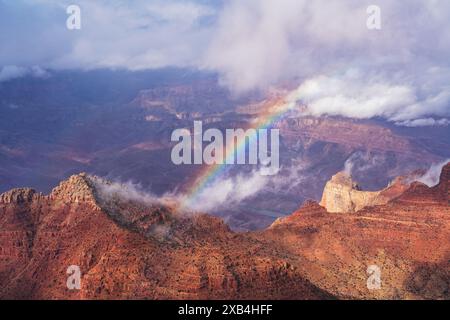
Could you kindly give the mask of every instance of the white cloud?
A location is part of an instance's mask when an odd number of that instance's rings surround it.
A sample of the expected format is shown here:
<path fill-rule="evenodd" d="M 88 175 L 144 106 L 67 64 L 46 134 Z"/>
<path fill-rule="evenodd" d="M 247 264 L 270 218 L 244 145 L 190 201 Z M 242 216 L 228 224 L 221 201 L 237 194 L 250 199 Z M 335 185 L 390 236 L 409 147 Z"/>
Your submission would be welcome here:
<path fill-rule="evenodd" d="M 183 195 L 177 196 L 187 207 L 184 209 L 207 212 L 212 210 L 216 211 L 225 205 L 227 208 L 231 208 L 237 205 L 246 199 L 248 199 L 257 194 L 264 189 L 269 181 L 269 177 L 261 175 L 258 171 L 253 171 L 248 174 L 238 174 L 237 176 L 229 177 L 225 177 L 214 181 L 193 198 Z"/>
<path fill-rule="evenodd" d="M 444 0 L 428 2 L 413 0 L 407 3 L 384 0 L 378 1 L 382 15 L 382 31 L 371 31 L 366 28 L 367 8 L 373 2 L 350 0 L 331 1 L 285 0 L 250 0 L 246 1 L 230 0 L 220 15 L 216 31 L 206 58 L 205 66 L 221 72 L 224 83 L 238 90 L 244 90 L 267 86 L 281 79 L 304 78 L 318 74 L 328 74 L 354 66 L 358 66 L 375 70 L 382 66 L 389 68 L 397 65 L 414 69 L 426 62 L 441 63 L 448 65 L 448 55 L 450 44 L 440 39 L 438 47 L 431 43 L 430 36 L 438 34 L 446 39 L 450 37 L 450 4 Z"/>
<path fill-rule="evenodd" d="M 327 114 L 358 118 L 380 117 L 397 122 L 427 118 L 446 117 L 450 115 L 450 66 L 449 62 L 450 48 L 450 39 L 450 2 L 443 0 L 427 2 L 412 0 L 407 3 L 387 0 L 378 1 L 382 16 L 382 28 L 379 32 L 366 29 L 367 7 L 373 2 L 365 1 L 343 0 L 339 1 L 273 0 L 262 1 L 256 0 L 244 1 L 234 0 L 229 2 L 220 16 L 216 32 L 206 56 L 204 67 L 219 71 L 223 83 L 237 91 L 244 91 L 256 88 L 263 88 L 281 81 L 302 82 L 298 98 L 309 104 L 309 112 L 314 115 Z"/>
<path fill-rule="evenodd" d="M 103 201 L 110 201 L 115 198 L 122 199 L 129 201 L 134 201 L 150 205 L 159 204 L 161 199 L 149 192 L 143 190 L 141 186 L 137 184 L 130 182 L 113 182 L 107 181 L 99 177 L 91 176 L 90 179 L 95 185 L 96 190 L 98 194 Z"/>
<path fill-rule="evenodd" d="M 357 69 L 351 69 L 344 73 L 331 76 L 319 76 L 306 80 L 295 90 L 293 95 L 297 101 L 307 106 L 305 113 L 315 116 L 328 115 L 365 119 L 376 117 L 381 117 L 394 122 L 399 125 L 417 126 L 422 125 L 446 125 L 447 119 L 436 120 L 423 118 L 431 115 L 445 117 L 450 115 L 450 86 L 444 83 L 448 74 L 440 74 L 442 85 L 432 86 L 427 87 L 429 80 L 424 80 L 423 88 L 419 88 L 405 79 L 389 79 L 387 74 L 379 73 L 365 73 Z M 437 78 L 433 80 L 437 82 Z"/>
<path fill-rule="evenodd" d="M 0 82 L 5 81 L 11 80 L 17 78 L 19 78 L 27 74 L 28 70 L 26 68 L 10 65 L 12 66 L 6 66 L 1 69 L 0 74 Z"/>
<path fill-rule="evenodd" d="M 432 187 L 438 184 L 439 183 L 440 175 L 442 171 L 442 169 L 446 164 L 450 162 L 450 159 L 446 159 L 445 161 L 431 165 L 431 166 L 423 176 L 416 180 L 423 183 L 430 187 Z"/>
<path fill-rule="evenodd" d="M 446 119 L 445 118 L 436 120 L 437 119 L 429 118 L 421 118 L 423 119 L 407 120 L 395 123 L 400 126 L 413 127 L 436 126 L 447 126 L 450 124 L 450 120 Z"/>
<path fill-rule="evenodd" d="M 150 14 L 167 23 L 172 23 L 177 25 L 181 27 L 189 27 L 193 25 L 200 19 L 206 16 L 214 15 L 215 11 L 212 8 L 204 5 L 197 4 L 193 2 L 180 2 L 160 1 L 152 2 L 146 5 L 146 9 L 148 10 Z"/>
<path fill-rule="evenodd" d="M 398 123 L 422 119 L 441 119 L 449 116 L 450 86 L 450 2 L 446 0 L 421 1 L 415 0 L 404 2 L 388 0 L 377 1 L 382 17 L 382 29 L 377 32 L 366 28 L 367 8 L 373 2 L 362 0 L 231 0 L 224 2 L 189 1 L 173 0 L 97 1 L 81 0 L 77 2 L 82 11 L 82 30 L 70 31 L 65 28 L 65 7 L 72 2 L 68 0 L 20 0 L 13 2 L 0 2 L 0 42 L 9 44 L 0 51 L 0 65 L 15 65 L 19 68 L 37 65 L 47 68 L 65 69 L 120 68 L 139 70 L 170 66 L 202 68 L 218 72 L 222 83 L 238 93 L 282 83 L 297 84 L 301 82 L 311 104 L 310 113 L 315 114 L 333 114 L 359 118 L 382 117 Z M 5 72 L 2 78 L 11 77 L 11 71 Z M 355 69 L 360 73 L 352 76 Z"/>
<path fill-rule="evenodd" d="M 352 154 L 346 161 L 344 165 L 344 170 L 348 175 L 353 175 L 357 172 L 360 173 L 364 173 L 372 169 L 385 164 L 387 160 L 386 155 L 382 154 L 373 154 L 369 152 L 363 152 L 359 151 Z"/>
<path fill-rule="evenodd" d="M 183 211 L 188 212 L 192 211 L 199 212 L 216 212 L 223 207 L 230 208 L 237 206 L 243 201 L 256 195 L 264 189 L 269 181 L 269 176 L 263 176 L 257 170 L 250 173 L 241 173 L 235 176 L 218 179 L 210 184 L 199 193 L 194 196 L 186 193 L 182 193 L 174 191 L 158 196 L 144 189 L 138 184 L 130 182 L 112 182 L 93 176 L 91 178 L 101 199 L 106 202 L 116 199 L 121 199 L 143 203 L 149 205 L 154 205 L 161 204 L 178 206 L 176 205 L 181 203 Z"/>
<path fill-rule="evenodd" d="M 170 66 L 197 66 L 202 49 L 206 46 L 210 33 L 204 22 L 216 13 L 214 6 L 192 1 L 137 0 L 133 1 L 119 0 L 112 1 L 100 0 L 96 1 L 84 0 L 77 1 L 77 5 L 81 7 L 81 30 L 71 31 L 66 29 L 66 7 L 74 2 L 69 0 L 56 1 L 52 0 L 19 0 L 14 3 L 0 3 L 0 39 L 10 44 L 0 55 L 0 64 L 41 65 L 46 68 L 66 69 L 75 68 L 87 69 L 100 68 L 123 68 L 131 70 L 149 69 Z M 30 50 L 30 46 L 34 46 L 34 50 Z"/>
<path fill-rule="evenodd" d="M 0 82 L 3 82 L 23 77 L 27 75 L 30 75 L 37 78 L 45 78 L 51 75 L 44 69 L 38 66 L 34 66 L 30 68 L 26 67 L 21 67 L 13 65 L 8 65 L 0 69 Z"/>
<path fill-rule="evenodd" d="M 234 176 L 229 176 L 221 177 L 210 184 L 194 197 L 189 197 L 182 194 L 177 194 L 177 199 L 185 204 L 187 209 L 203 212 L 222 212 L 236 207 L 258 195 L 266 193 L 292 192 L 308 178 L 308 163 L 301 159 L 297 159 L 288 167 L 279 169 L 278 174 L 267 176 L 261 174 L 261 172 L 255 170 L 249 173 L 240 173 Z"/>

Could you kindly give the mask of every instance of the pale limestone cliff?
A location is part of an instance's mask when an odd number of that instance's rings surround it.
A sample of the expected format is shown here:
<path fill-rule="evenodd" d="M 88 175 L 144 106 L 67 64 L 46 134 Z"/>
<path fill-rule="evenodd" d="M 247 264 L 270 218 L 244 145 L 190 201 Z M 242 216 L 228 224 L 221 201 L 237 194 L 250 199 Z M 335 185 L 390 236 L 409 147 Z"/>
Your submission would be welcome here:
<path fill-rule="evenodd" d="M 94 209 L 99 210 L 100 208 L 97 203 L 93 187 L 89 177 L 85 172 L 80 174 L 71 176 L 68 180 L 61 182 L 60 185 L 53 189 L 49 197 L 52 200 L 59 203 L 68 204 L 74 204 L 83 203 L 90 204 Z"/>
<path fill-rule="evenodd" d="M 325 187 L 320 204 L 327 209 L 328 212 L 335 213 L 354 213 L 368 206 L 380 205 L 385 204 L 402 193 L 409 186 L 404 179 L 398 178 L 386 188 L 379 191 L 362 191 L 349 174 L 345 172 L 339 172 L 338 174 L 334 175 L 330 181 L 328 181 Z"/>

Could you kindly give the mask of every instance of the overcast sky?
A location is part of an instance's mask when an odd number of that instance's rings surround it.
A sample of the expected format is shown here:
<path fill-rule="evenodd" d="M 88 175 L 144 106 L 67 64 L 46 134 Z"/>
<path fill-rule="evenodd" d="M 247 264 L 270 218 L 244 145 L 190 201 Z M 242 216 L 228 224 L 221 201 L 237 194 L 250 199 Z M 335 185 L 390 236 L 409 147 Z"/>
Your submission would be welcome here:
<path fill-rule="evenodd" d="M 448 125 L 450 94 L 450 0 L 409 0 L 405 1 L 383 0 L 313 0 L 232 0 L 226 1 L 122 0 L 0 0 L 0 82 L 29 74 L 36 76 L 47 76 L 47 70 L 58 69 L 124 68 L 132 70 L 150 69 L 167 66 L 191 67 L 216 71 L 220 74 L 221 83 L 238 93 L 257 88 L 263 89 L 281 82 L 288 82 L 298 85 L 298 99 L 308 103 L 312 114 L 332 114 L 363 118 L 379 116 L 403 125 Z M 66 9 L 69 4 L 78 4 L 81 8 L 82 30 L 71 31 L 66 28 Z M 381 8 L 381 30 L 367 30 L 367 6 L 375 4 Z"/>

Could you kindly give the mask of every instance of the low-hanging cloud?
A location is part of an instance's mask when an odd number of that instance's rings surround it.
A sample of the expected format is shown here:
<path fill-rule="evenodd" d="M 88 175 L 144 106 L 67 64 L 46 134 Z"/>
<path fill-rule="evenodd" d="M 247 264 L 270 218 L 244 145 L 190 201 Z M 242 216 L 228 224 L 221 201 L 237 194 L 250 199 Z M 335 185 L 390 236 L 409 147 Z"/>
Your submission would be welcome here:
<path fill-rule="evenodd" d="M 243 201 L 256 195 L 264 189 L 269 181 L 269 176 L 265 176 L 257 171 L 253 171 L 250 173 L 241 173 L 235 176 L 225 177 L 214 181 L 202 190 L 191 199 L 185 195 L 179 195 L 178 197 L 182 202 L 187 204 L 187 209 L 195 211 L 201 211 L 205 212 L 212 211 L 216 211 L 224 206 L 228 208 L 232 208 L 238 205 Z"/>
<path fill-rule="evenodd" d="M 94 184 L 96 189 L 97 193 L 101 200 L 108 202 L 115 199 L 119 199 L 129 201 L 134 201 L 150 205 L 160 204 L 164 197 L 159 197 L 145 190 L 138 184 L 129 181 L 127 182 L 108 181 L 98 177 L 92 176 L 90 178 Z"/>
<path fill-rule="evenodd" d="M 381 166 L 387 161 L 386 156 L 382 154 L 374 154 L 367 152 L 357 151 L 350 156 L 344 163 L 344 172 L 351 176 L 355 173 L 364 173 L 371 169 Z"/>
<path fill-rule="evenodd" d="M 430 85 L 426 79 L 422 85 L 427 88 L 421 90 L 408 81 L 389 80 L 383 74 L 369 74 L 357 69 L 352 69 L 342 74 L 331 76 L 320 76 L 309 79 L 299 86 L 295 93 L 297 99 L 307 106 L 307 113 L 314 116 L 327 115 L 337 115 L 354 118 L 364 119 L 379 117 L 392 121 L 399 125 L 413 126 L 436 125 L 445 125 L 449 122 L 444 117 L 450 116 L 450 85 L 448 84 L 450 69 L 444 72 L 438 78 L 432 79 L 437 83 Z M 428 116 L 442 117 L 440 119 L 426 118 Z"/>
<path fill-rule="evenodd" d="M 430 187 L 436 186 L 439 182 L 440 177 L 442 170 L 443 167 L 450 162 L 450 159 L 446 159 L 446 160 L 439 163 L 432 164 L 428 170 L 427 169 L 426 173 L 416 180 L 423 183 Z"/>
<path fill-rule="evenodd" d="M 44 69 L 38 66 L 34 66 L 30 68 L 16 66 L 14 65 L 10 65 L 0 68 L 0 82 L 8 81 L 14 79 L 20 78 L 25 76 L 30 75 L 37 78 L 45 78 L 49 76 L 49 73 Z"/>
<path fill-rule="evenodd" d="M 181 192 L 177 190 L 173 190 L 162 195 L 157 195 L 148 190 L 144 189 L 140 184 L 131 182 L 107 181 L 98 177 L 90 177 L 96 186 L 97 193 L 101 200 L 107 203 L 111 203 L 118 199 L 142 203 L 146 205 L 169 205 L 173 207 L 178 207 L 181 211 L 186 213 L 193 212 L 206 212 L 213 213 L 236 208 L 244 202 L 264 193 L 283 192 L 289 192 L 303 183 L 307 176 L 308 165 L 305 161 L 299 160 L 287 167 L 280 169 L 279 174 L 270 176 L 262 175 L 260 171 L 254 170 L 247 172 L 240 172 L 233 174 L 226 174 L 222 177 L 213 181 L 200 191 L 194 195 L 187 192 Z"/>
<path fill-rule="evenodd" d="M 400 126 L 411 127 L 415 127 L 434 126 L 446 126 L 450 125 L 450 120 L 446 119 L 441 119 L 437 120 L 433 118 L 420 118 L 422 119 L 408 120 L 397 122 L 395 123 Z"/>
<path fill-rule="evenodd" d="M 26 68 L 23 68 L 15 66 L 4 66 L 0 71 L 0 82 L 18 78 L 22 77 L 27 74 L 27 72 Z"/>
<path fill-rule="evenodd" d="M 150 191 L 146 190 L 139 184 L 131 182 L 108 181 L 98 177 L 91 177 L 96 189 L 97 193 L 101 200 L 108 203 L 118 199 L 122 200 L 142 203 L 148 205 L 172 205 L 181 209 L 187 212 L 201 212 L 216 211 L 224 206 L 231 208 L 239 204 L 243 201 L 256 195 L 265 188 L 269 180 L 268 176 L 263 176 L 257 171 L 253 171 L 249 173 L 241 173 L 219 179 L 210 184 L 194 197 L 191 194 L 179 192 L 175 190 L 166 193 L 160 196 L 154 194 Z"/>
<path fill-rule="evenodd" d="M 240 172 L 234 175 L 226 175 L 214 181 L 208 185 L 193 197 L 192 196 L 173 192 L 172 194 L 176 194 L 177 201 L 185 204 L 187 209 L 195 211 L 208 212 L 221 212 L 225 209 L 233 209 L 254 198 L 263 194 L 282 193 L 288 193 L 293 191 L 307 179 L 310 175 L 308 171 L 310 164 L 306 161 L 301 159 L 297 159 L 288 166 L 281 167 L 277 174 L 267 176 L 256 170 L 249 172 Z"/>
<path fill-rule="evenodd" d="M 235 0 L 212 2 L 171 0 L 129 1 L 121 0 L 77 1 L 82 13 L 82 30 L 68 31 L 65 26 L 67 15 L 65 10 L 72 0 L 20 0 L 12 2 L 0 1 L 0 66 L 17 66 L 16 70 L 10 69 L 2 72 L 0 77 L 5 81 L 25 74 L 21 68 L 41 67 L 45 69 L 70 69 L 123 68 L 131 70 L 151 69 L 169 66 L 191 67 L 214 71 L 219 74 L 221 83 L 237 93 L 287 83 L 300 86 L 299 97 L 309 103 L 308 112 L 314 115 L 326 114 L 360 118 L 381 117 L 405 126 L 447 125 L 450 109 L 450 2 L 446 0 L 423 1 L 419 0 L 402 1 L 380 0 L 376 3 L 381 9 L 381 30 L 367 30 L 367 6 L 375 4 L 368 0 Z"/>

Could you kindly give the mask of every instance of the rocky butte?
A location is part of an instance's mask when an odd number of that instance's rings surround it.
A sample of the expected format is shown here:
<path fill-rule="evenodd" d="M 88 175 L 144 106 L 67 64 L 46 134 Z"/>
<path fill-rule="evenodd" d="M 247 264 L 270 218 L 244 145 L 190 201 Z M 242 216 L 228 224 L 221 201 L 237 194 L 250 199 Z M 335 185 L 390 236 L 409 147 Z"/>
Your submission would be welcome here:
<path fill-rule="evenodd" d="M 43 195 L 29 189 L 15 189 L 0 195 L 0 299 L 273 299 L 449 299 L 450 217 L 449 195 L 450 163 L 442 169 L 439 185 L 431 188 L 415 181 L 397 195 L 380 204 L 372 203 L 365 208 L 352 194 L 353 184 L 345 177 L 337 177 L 345 182 L 345 194 L 350 192 L 353 205 L 339 203 L 341 211 L 348 207 L 349 212 L 331 213 L 318 203 L 309 201 L 291 215 L 276 221 L 268 229 L 255 232 L 233 233 L 222 220 L 208 215 L 193 215 L 179 214 L 172 206 L 156 202 L 141 201 L 112 192 L 105 192 L 108 182 L 85 174 L 76 175 L 63 182 L 48 195 Z M 66 269 L 72 265 L 80 266 L 81 273 L 81 290 L 68 290 Z M 377 265 L 381 271 L 382 287 L 378 290 L 369 290 L 367 286 L 367 267 Z"/>
<path fill-rule="evenodd" d="M 342 171 L 332 177 L 332 179 L 326 183 L 320 204 L 329 212 L 336 213 L 347 213 L 356 212 L 366 207 L 385 204 L 396 197 L 401 195 L 409 186 L 408 179 L 407 177 L 398 177 L 388 186 L 382 190 L 376 191 L 363 191 L 356 182 L 353 181 L 351 175 L 344 171 Z"/>

